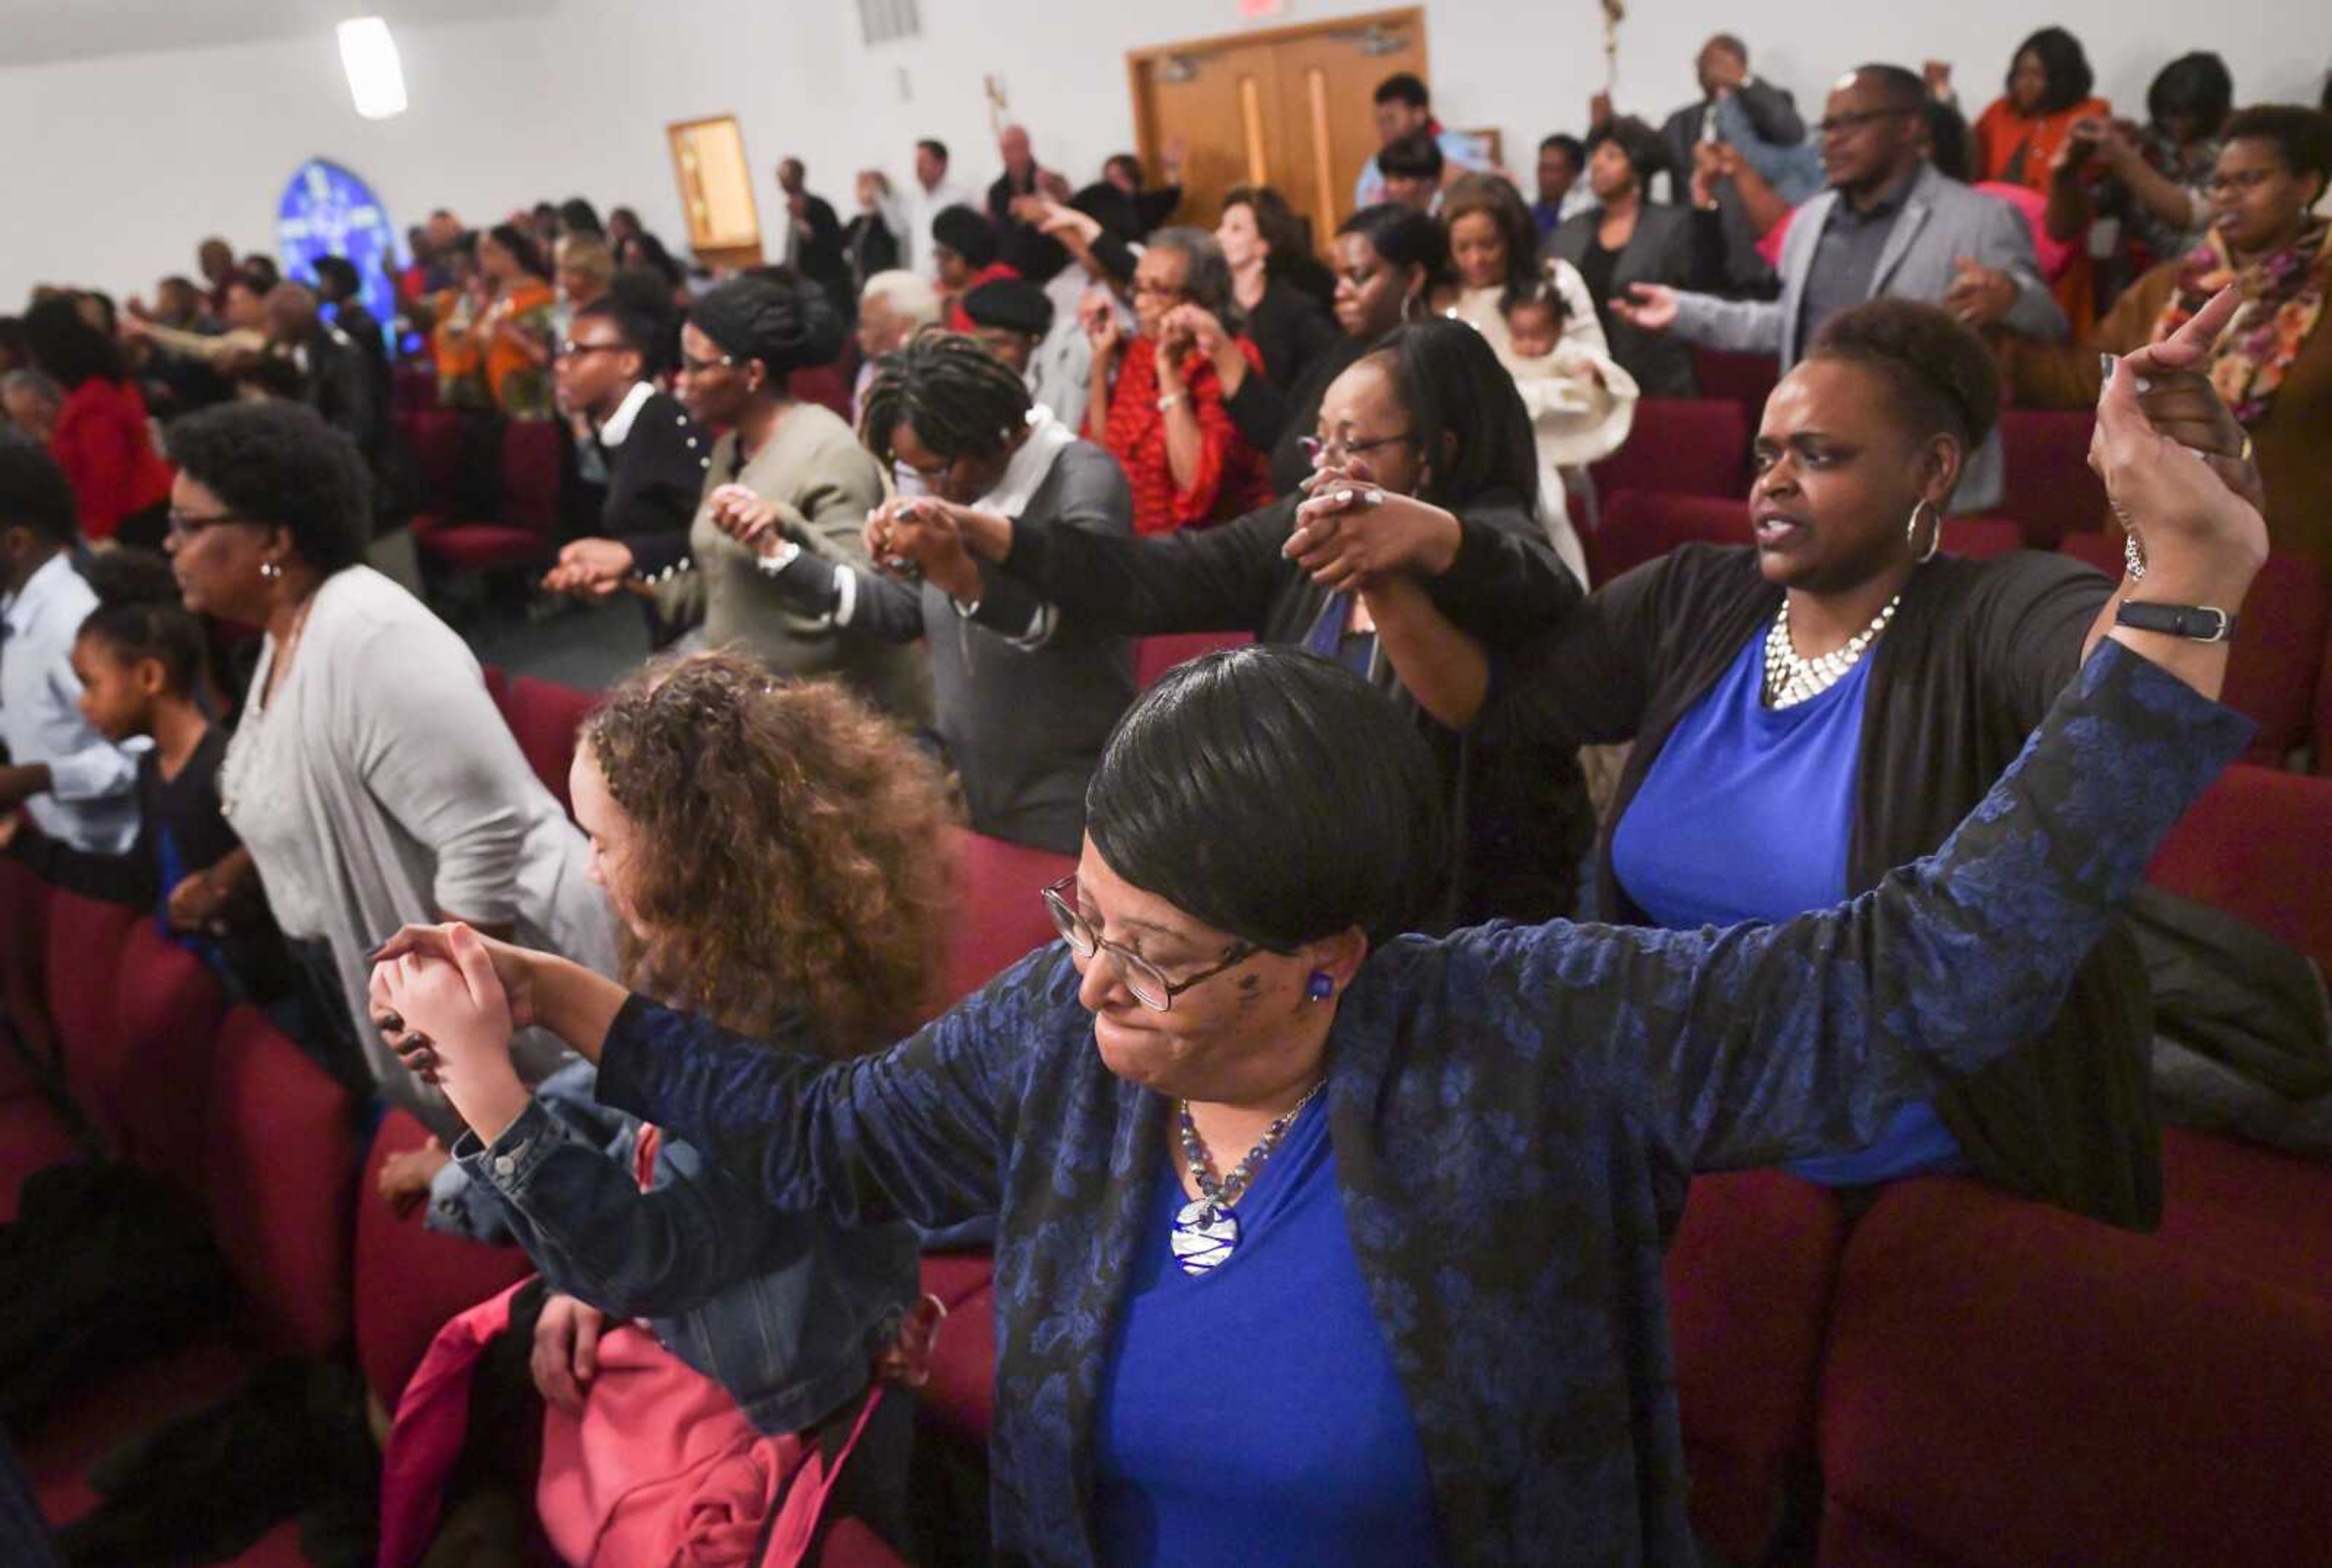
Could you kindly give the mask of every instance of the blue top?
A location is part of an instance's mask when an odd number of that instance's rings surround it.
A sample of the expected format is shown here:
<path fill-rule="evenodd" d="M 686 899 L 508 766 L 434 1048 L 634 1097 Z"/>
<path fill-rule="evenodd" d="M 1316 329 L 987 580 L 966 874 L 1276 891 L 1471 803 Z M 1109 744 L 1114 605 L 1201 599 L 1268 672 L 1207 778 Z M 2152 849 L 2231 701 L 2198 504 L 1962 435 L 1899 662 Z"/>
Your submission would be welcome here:
<path fill-rule="evenodd" d="M 1856 811 L 1861 732 L 1872 661 L 1867 656 L 1828 691 L 1787 709 L 1768 709 L 1762 701 L 1763 634 L 1754 635 L 1712 690 L 1680 718 L 1614 829 L 1611 851 L 1614 877 L 1634 904 L 1663 929 L 1724 927 L 1747 921 L 1780 921 L 1839 904 L 1848 896 L 1847 862 Z M 1860 1185 L 1964 1166 L 1962 1152 L 1929 1101 L 1901 1105 L 1878 1140 L 1864 1150 L 1797 1162 L 1791 1170 L 1824 1186 Z"/>
<path fill-rule="evenodd" d="M 1696 1560 L 1664 1292 L 1665 1241 L 1690 1171 L 1762 1166 L 1870 1143 L 1897 1105 L 2024 1047 L 2055 1020 L 2074 975 L 2181 814 L 2251 740 L 2251 722 L 2110 639 L 2099 646 L 1983 800 L 1931 856 L 1888 875 L 1851 904 L 1778 925 L 1680 932 L 1595 925 L 1492 926 L 1377 945 L 1334 1009 L 1324 1101 L 1346 1232 L 1427 1458 L 1443 1551 L 1464 1568 L 1544 1561 L 1676 1564 Z M 929 1227 L 998 1216 L 990 1510 L 997 1556 L 1047 1568 L 1098 1563 L 1100 1392 L 1144 1244 L 1167 1129 L 1155 1095 L 1109 1072 L 1070 956 L 1058 942 L 1031 955 L 909 1040 L 877 1056 L 837 1064 L 800 1028 L 752 1040 L 633 997 L 606 1036 L 597 1094 L 705 1149 L 775 1207 L 856 1221 L 899 1217 Z"/>
<path fill-rule="evenodd" d="M 1368 1296 L 1341 1208 L 1324 1104 L 1316 1101 L 1302 1113 L 1234 1209 L 1242 1233 L 1232 1257 L 1205 1276 L 1186 1275 L 1171 1251 L 1171 1221 L 1187 1200 L 1171 1157 L 1158 1163 L 1114 1350 L 1104 1372 L 1096 1423 L 1096 1527 L 1102 1562 L 1115 1564 L 1266 1562 L 1285 1568 L 1374 1564 L 1421 1568 L 1442 1562 L 1424 1450 Z"/>

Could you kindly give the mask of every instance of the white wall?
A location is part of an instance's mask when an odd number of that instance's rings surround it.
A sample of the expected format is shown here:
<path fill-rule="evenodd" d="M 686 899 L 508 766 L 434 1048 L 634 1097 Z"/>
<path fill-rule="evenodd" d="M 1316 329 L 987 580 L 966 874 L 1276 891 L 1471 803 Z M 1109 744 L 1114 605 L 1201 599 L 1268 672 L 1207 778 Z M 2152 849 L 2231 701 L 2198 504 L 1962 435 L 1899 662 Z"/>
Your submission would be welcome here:
<path fill-rule="evenodd" d="M 810 163 L 813 186 L 846 207 L 852 170 L 878 161 L 903 178 L 913 139 L 936 133 L 956 147 L 958 177 L 984 183 L 995 172 L 981 77 L 996 72 L 1045 160 L 1082 179 L 1132 139 L 1126 49 L 1241 30 L 1235 0 L 1191 0 L 1173 7 L 1123 0 L 922 0 L 923 39 L 866 49 L 848 0 L 560 0 L 550 14 L 398 29 L 413 110 L 387 123 L 358 120 L 349 107 L 332 36 L 0 70 L 0 148 L 5 148 L 5 232 L 0 232 L 0 309 L 38 281 L 73 281 L 141 292 L 164 272 L 191 270 L 194 241 L 215 230 L 248 249 L 270 244 L 275 201 L 292 167 L 309 156 L 330 156 L 369 178 L 401 226 L 445 204 L 474 224 L 544 196 L 632 203 L 667 240 L 683 232 L 663 131 L 669 120 L 734 111 L 757 167 L 795 152 Z M 1757 72 L 1789 87 L 1815 112 L 1829 79 L 1863 59 L 1952 59 L 1972 112 L 1987 99 L 2035 14 L 2018 0 L 1929 0 L 1916 7 L 1785 0 L 1752 10 L 1725 0 L 1637 0 L 1622 30 L 1619 104 L 1654 118 L 1693 96 L 1690 60 L 1706 33 L 1726 24 L 1746 33 Z M 1513 160 L 1551 129 L 1578 129 L 1604 73 L 1597 0 L 1426 0 L 1436 106 L 1451 124 L 1501 127 Z M 2063 0 L 2050 14 L 2084 38 L 2106 94 L 2135 110 L 2154 67 L 2188 47 L 2214 46 L 2235 72 L 2239 100 L 2314 99 L 2332 52 L 2332 9 L 2318 0 L 2246 0 L 2207 20 L 2174 0 Z M 1293 0 L 1264 26 L 1318 21 L 1373 7 L 1327 0 Z M 763 179 L 764 227 L 775 188 Z"/>

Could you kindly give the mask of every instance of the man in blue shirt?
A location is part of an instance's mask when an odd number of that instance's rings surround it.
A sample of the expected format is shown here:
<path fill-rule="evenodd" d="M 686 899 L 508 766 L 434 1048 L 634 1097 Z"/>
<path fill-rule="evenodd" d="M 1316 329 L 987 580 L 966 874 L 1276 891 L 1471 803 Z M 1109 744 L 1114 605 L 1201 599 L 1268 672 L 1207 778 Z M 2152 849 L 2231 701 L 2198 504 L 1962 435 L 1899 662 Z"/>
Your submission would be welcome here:
<path fill-rule="evenodd" d="M 1402 72 L 1388 77 L 1374 91 L 1374 116 L 1381 147 L 1413 134 L 1424 134 L 1438 143 L 1448 166 L 1465 171 L 1498 172 L 1486 148 L 1475 137 L 1443 128 L 1432 114 L 1427 85 L 1413 73 Z M 1355 208 L 1365 208 L 1388 199 L 1377 157 L 1371 156 L 1361 173 L 1355 189 Z"/>
<path fill-rule="evenodd" d="M 87 851 L 117 854 L 128 849 L 137 830 L 136 763 L 91 728 L 78 709 L 81 688 L 70 657 L 81 624 L 97 605 L 95 594 L 74 569 L 70 551 L 79 538 L 73 493 L 62 471 L 43 449 L 22 439 L 0 439 L 0 740 L 7 757 L 0 770 L 0 814 L 24 806 L 41 832 Z"/>

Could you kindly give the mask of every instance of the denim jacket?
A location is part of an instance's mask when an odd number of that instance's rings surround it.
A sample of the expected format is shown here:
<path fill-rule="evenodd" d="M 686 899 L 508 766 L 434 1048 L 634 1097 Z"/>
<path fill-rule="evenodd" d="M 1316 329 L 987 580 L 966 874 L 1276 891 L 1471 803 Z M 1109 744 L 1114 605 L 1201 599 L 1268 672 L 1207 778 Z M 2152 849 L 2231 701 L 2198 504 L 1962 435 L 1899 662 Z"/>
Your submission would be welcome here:
<path fill-rule="evenodd" d="M 2111 641 L 2089 660 L 2015 763 L 1935 856 L 1892 873 L 1851 904 L 1773 925 L 1668 932 L 1551 923 L 1398 940 L 1371 953 L 1332 1020 L 1325 1101 L 1349 1238 L 1423 1443 L 1442 1541 L 1458 1564 L 1691 1563 L 1695 1555 L 1661 1264 L 1692 1171 L 1757 1166 L 1868 1143 L 1898 1106 L 2029 1040 L 2057 1014 L 2074 973 L 2182 812 L 2249 740 L 2250 723 Z M 604 1042 L 599 1095 L 692 1135 L 773 1204 L 869 1221 L 904 1216 L 930 1225 L 995 1211 L 997 1366 L 990 1500 L 1000 1561 L 1068 1564 L 1094 1561 L 1094 1420 L 1150 1193 L 1169 1151 L 1166 1101 L 1104 1066 L 1068 957 L 1056 943 L 885 1055 L 844 1065 L 749 1040 L 634 998 Z"/>
<path fill-rule="evenodd" d="M 539 1096 L 490 1147 L 466 1131 L 451 1151 L 474 1197 L 490 1194 L 549 1285 L 619 1318 L 644 1318 L 666 1350 L 727 1389 L 758 1429 L 770 1434 L 807 1429 L 857 1394 L 869 1380 L 872 1358 L 890 1344 L 917 1289 L 918 1241 L 903 1223 L 854 1229 L 817 1215 L 779 1212 L 675 1135 L 660 1139 L 650 1190 L 642 1191 L 633 1175 L 640 1122 L 602 1108 L 597 1128 L 581 1112 L 568 1070 L 559 1076 L 566 1093 L 556 1114 Z"/>

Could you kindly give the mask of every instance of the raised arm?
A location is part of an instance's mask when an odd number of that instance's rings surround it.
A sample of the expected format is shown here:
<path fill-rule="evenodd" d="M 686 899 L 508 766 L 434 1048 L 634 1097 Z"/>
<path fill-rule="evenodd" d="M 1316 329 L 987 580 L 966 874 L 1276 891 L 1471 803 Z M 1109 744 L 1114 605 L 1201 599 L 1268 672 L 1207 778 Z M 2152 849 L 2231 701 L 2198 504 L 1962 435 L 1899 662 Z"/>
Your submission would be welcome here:
<path fill-rule="evenodd" d="M 1028 587 L 1067 615 L 1103 630 L 1131 636 L 1205 631 L 1246 631 L 1260 634 L 1285 569 L 1278 551 L 1293 526 L 1294 502 L 1290 499 L 1212 529 L 1138 538 L 1083 529 L 1018 528 L 1000 519 L 979 519 L 964 531 L 965 544 L 974 557 Z"/>
<path fill-rule="evenodd" d="M 1026 1078 L 1053 1048 L 1084 1049 L 1090 1021 L 1075 1003 L 1076 974 L 1057 948 L 1034 955 L 938 1021 L 882 1056 L 838 1065 L 808 1050 L 802 1036 L 757 1042 L 645 1001 L 569 961 L 485 941 L 462 927 L 417 927 L 399 934 L 375 966 L 372 1009 L 415 1069 L 433 1075 L 480 1136 L 498 1139 L 522 1117 L 529 1103 L 507 1064 L 512 1028 L 537 1022 L 600 1065 L 599 1100 L 648 1120 L 707 1152 L 774 1208 L 824 1212 L 849 1224 L 902 1218 L 934 1229 L 993 1213 L 1000 1197 L 1000 1171 Z"/>
<path fill-rule="evenodd" d="M 722 1287 L 775 1267 L 788 1219 L 719 1170 L 673 1176 L 652 1190 L 642 1190 L 630 1170 L 536 1101 L 490 1145 L 466 1134 L 451 1151 L 465 1174 L 494 1193 L 514 1235 L 552 1287 L 618 1317 L 674 1315 L 698 1306 Z"/>

